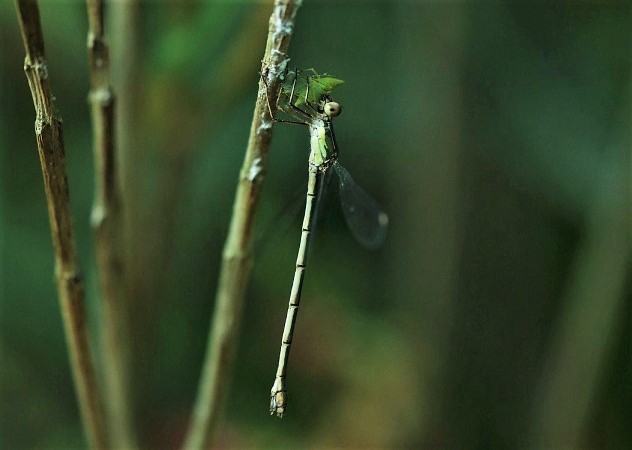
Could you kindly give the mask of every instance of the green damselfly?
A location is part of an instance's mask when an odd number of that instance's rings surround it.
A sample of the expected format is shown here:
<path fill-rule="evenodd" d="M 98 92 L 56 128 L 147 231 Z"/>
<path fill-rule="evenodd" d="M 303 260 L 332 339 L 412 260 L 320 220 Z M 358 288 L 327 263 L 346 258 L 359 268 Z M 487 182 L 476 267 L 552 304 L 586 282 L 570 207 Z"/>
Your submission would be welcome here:
<path fill-rule="evenodd" d="M 313 69 L 300 70 L 286 71 L 284 82 L 273 108 L 268 97 L 268 107 L 271 116 L 275 122 L 296 124 L 308 126 L 310 135 L 310 146 L 307 195 L 300 242 L 286 319 L 283 334 L 278 367 L 270 398 L 270 413 L 282 417 L 286 409 L 287 401 L 287 390 L 285 384 L 288 360 L 307 262 L 308 249 L 315 226 L 318 206 L 323 194 L 323 188 L 332 171 L 337 174 L 341 204 L 347 224 L 355 238 L 365 247 L 376 248 L 382 244 L 386 236 L 388 225 L 388 216 L 372 198 L 354 182 L 348 171 L 338 162 L 339 152 L 334 133 L 333 119 L 341 113 L 342 107 L 329 96 L 333 89 L 344 81 L 327 75 L 320 75 Z M 294 120 L 277 119 L 274 110 L 280 110 Z M 265 73 L 261 76 L 265 83 Z"/>

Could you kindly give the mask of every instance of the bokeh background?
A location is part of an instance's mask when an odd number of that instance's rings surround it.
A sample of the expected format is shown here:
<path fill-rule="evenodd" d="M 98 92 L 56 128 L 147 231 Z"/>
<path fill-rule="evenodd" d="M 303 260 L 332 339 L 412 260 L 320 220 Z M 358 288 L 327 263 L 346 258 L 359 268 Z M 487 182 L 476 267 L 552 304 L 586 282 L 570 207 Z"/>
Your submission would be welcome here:
<path fill-rule="evenodd" d="M 333 193 L 312 253 L 289 368 L 290 408 L 282 420 L 268 416 L 269 391 L 274 376 L 299 237 L 299 218 L 275 218 L 305 188 L 309 138 L 301 127 L 276 127 L 257 225 L 262 235 L 248 292 L 226 415 L 218 429 L 216 445 L 221 448 L 632 448 L 632 317 L 630 179 L 632 80 L 632 10 L 627 2 L 514 2 L 304 1 L 290 46 L 291 66 L 312 67 L 347 81 L 334 92 L 345 110 L 336 122 L 342 164 L 390 215 L 389 237 L 380 251 L 366 251 L 351 238 Z M 175 448 L 183 436 L 195 397 L 214 300 L 220 259 L 252 115 L 271 2 L 219 1 L 146 1 L 126 23 L 115 5 L 108 22 L 115 90 L 119 97 L 120 158 L 125 200 L 132 299 L 133 399 L 137 430 L 146 448 Z M 34 110 L 22 68 L 24 54 L 12 1 L 0 3 L 0 321 L 1 374 L 0 444 L 5 448 L 84 448 L 84 443 L 70 374 L 53 276 L 53 257 L 45 200 L 33 132 Z M 90 113 L 87 102 L 86 14 L 83 2 L 55 0 L 41 3 L 51 85 L 63 120 L 76 236 L 88 287 L 92 335 L 97 339 L 99 297 L 89 221 L 93 187 Z"/>

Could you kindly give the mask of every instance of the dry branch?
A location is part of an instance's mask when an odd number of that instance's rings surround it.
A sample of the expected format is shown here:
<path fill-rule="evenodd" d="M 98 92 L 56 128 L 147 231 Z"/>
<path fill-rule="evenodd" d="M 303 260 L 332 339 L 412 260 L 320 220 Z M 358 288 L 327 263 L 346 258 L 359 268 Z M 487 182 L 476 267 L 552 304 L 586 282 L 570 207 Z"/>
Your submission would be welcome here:
<path fill-rule="evenodd" d="M 94 236 L 95 250 L 102 302 L 102 334 L 107 403 L 110 417 L 112 444 L 119 448 L 134 448 L 129 396 L 129 337 L 125 298 L 124 262 L 122 254 L 123 236 L 122 209 L 115 145 L 115 98 L 110 83 L 110 65 L 109 50 L 104 33 L 103 0 L 86 0 L 89 28 L 87 44 L 90 87 L 89 99 L 91 106 L 95 179 L 95 193 L 91 219 Z"/>
<path fill-rule="evenodd" d="M 264 82 L 260 81 L 257 101 L 244 160 L 240 173 L 228 236 L 225 243 L 214 314 L 208 340 L 202 376 L 191 425 L 185 440 L 184 449 L 201 449 L 209 447 L 226 397 L 229 383 L 232 359 L 235 351 L 245 293 L 253 264 L 252 251 L 252 242 L 255 214 L 265 173 L 272 134 L 272 121 L 267 106 Z M 269 94 L 272 98 L 276 97 L 281 86 L 282 78 L 288 60 L 287 53 L 294 25 L 296 13 L 302 2 L 298 0 L 276 0 L 269 23 L 269 31 L 261 71 L 267 79 Z"/>
<path fill-rule="evenodd" d="M 16 0 L 17 13 L 26 54 L 24 68 L 32 95 L 36 113 L 35 128 L 36 138 L 43 176 L 55 255 L 55 264 L 58 292 L 74 381 L 76 387 L 83 424 L 92 448 L 105 449 L 108 445 L 102 399 L 99 389 L 86 328 L 85 297 L 82 278 L 76 255 L 65 165 L 65 155 L 61 120 L 54 108 L 49 83 L 38 4 L 35 0 Z"/>

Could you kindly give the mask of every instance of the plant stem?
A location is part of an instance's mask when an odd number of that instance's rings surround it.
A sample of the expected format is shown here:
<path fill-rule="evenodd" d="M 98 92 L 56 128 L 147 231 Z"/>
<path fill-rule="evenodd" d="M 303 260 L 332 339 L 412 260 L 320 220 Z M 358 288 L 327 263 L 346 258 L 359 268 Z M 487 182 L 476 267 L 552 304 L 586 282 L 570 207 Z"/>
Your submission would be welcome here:
<path fill-rule="evenodd" d="M 611 353 L 624 321 L 626 295 L 625 291 L 632 255 L 632 244 L 629 233 L 632 220 L 632 210 L 629 203 L 629 186 L 627 168 L 617 167 L 613 163 L 601 169 L 600 182 L 596 186 L 592 207 L 588 212 L 586 227 L 587 232 L 570 276 L 570 283 L 562 303 L 565 307 L 546 359 L 539 385 L 536 390 L 532 428 L 528 448 L 580 448 L 587 445 L 586 436 L 587 425 L 593 413 L 600 390 L 607 359 Z"/>
<path fill-rule="evenodd" d="M 117 32 L 110 37 L 112 56 L 115 62 L 112 68 L 112 84 L 116 87 L 117 97 L 117 107 L 115 112 L 117 119 L 116 126 L 118 157 L 119 155 L 122 196 L 125 206 L 124 214 L 129 216 L 137 191 L 134 173 L 138 163 L 139 143 L 135 142 L 139 125 L 136 111 L 140 106 L 138 102 L 139 93 L 137 87 L 143 82 L 140 71 L 141 49 L 143 42 L 140 20 L 140 6 L 138 0 L 109 2 L 109 19 Z M 129 274 L 132 269 L 128 264 L 126 274 L 129 284 Z M 126 224 L 127 231 L 132 224 Z M 131 238 L 129 232 L 125 238 Z"/>
<path fill-rule="evenodd" d="M 136 447 L 133 435 L 129 394 L 129 335 L 125 299 L 125 273 L 122 252 L 123 239 L 122 208 L 115 145 L 115 98 L 110 83 L 110 64 L 109 49 L 104 34 L 103 0 L 86 0 L 89 29 L 87 42 L 88 62 L 91 89 L 89 94 L 93 127 L 93 146 L 95 166 L 95 194 L 91 219 L 94 236 L 96 257 L 102 300 L 102 336 L 107 402 L 110 418 L 112 443 L 115 447 L 130 449 Z"/>
<path fill-rule="evenodd" d="M 266 85 L 261 81 L 244 160 L 239 177 L 228 236 L 224 248 L 214 314 L 208 340 L 204 366 L 192 420 L 184 445 L 184 449 L 200 449 L 209 447 L 227 394 L 233 356 L 235 351 L 245 293 L 253 264 L 252 251 L 252 238 L 255 214 L 265 173 L 272 134 L 272 122 L 267 105 Z M 294 26 L 296 13 L 301 4 L 302 0 L 276 0 L 269 23 L 269 31 L 261 71 L 267 79 L 268 95 L 275 99 L 281 87 L 283 73 L 287 63 L 287 51 Z"/>
<path fill-rule="evenodd" d="M 102 399 L 98 384 L 86 327 L 85 299 L 83 283 L 76 255 L 69 201 L 69 193 L 65 168 L 65 155 L 61 120 L 55 110 L 51 94 L 45 57 L 43 33 L 41 27 L 37 0 L 16 0 L 17 13 L 26 54 L 24 68 L 31 92 L 36 112 L 35 129 L 37 145 L 42 169 L 55 255 L 55 267 L 60 304 L 73 375 L 83 422 L 91 447 L 98 449 L 108 448 L 107 430 Z"/>

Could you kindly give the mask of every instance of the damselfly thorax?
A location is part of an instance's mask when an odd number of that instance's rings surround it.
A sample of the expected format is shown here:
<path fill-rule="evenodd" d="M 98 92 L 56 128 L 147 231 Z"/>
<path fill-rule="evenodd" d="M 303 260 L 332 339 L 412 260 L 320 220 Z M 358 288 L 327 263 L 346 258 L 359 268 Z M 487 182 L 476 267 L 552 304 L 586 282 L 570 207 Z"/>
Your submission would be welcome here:
<path fill-rule="evenodd" d="M 333 124 L 330 119 L 315 118 L 309 125 L 310 137 L 310 150 L 309 163 L 317 167 L 322 172 L 326 172 L 338 158 L 338 150 L 333 129 Z"/>

